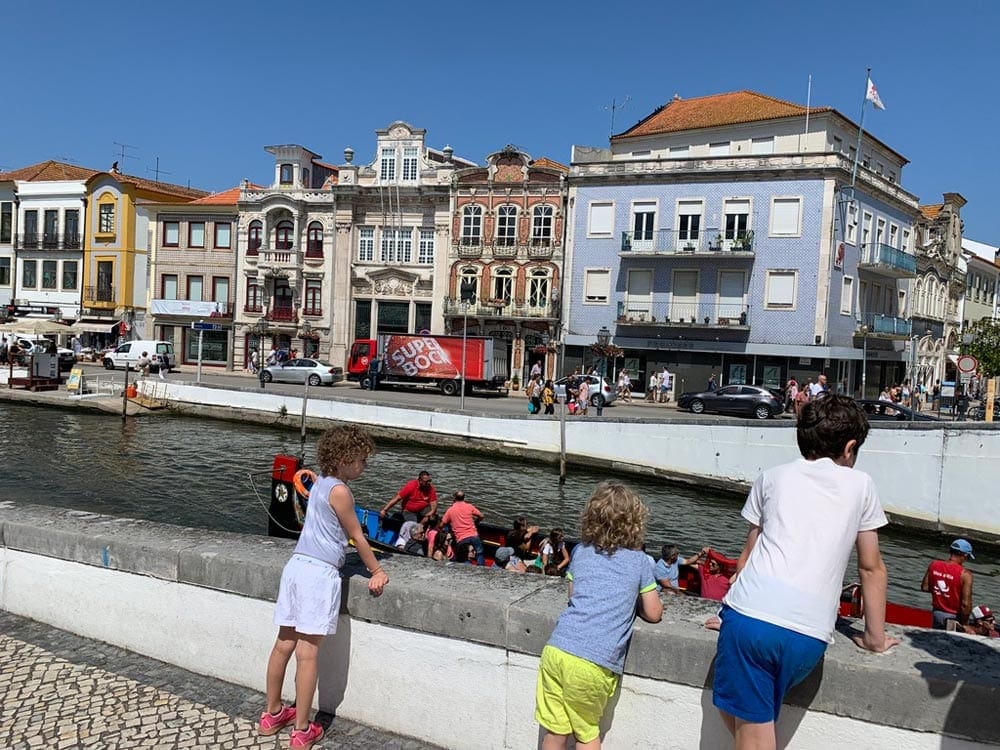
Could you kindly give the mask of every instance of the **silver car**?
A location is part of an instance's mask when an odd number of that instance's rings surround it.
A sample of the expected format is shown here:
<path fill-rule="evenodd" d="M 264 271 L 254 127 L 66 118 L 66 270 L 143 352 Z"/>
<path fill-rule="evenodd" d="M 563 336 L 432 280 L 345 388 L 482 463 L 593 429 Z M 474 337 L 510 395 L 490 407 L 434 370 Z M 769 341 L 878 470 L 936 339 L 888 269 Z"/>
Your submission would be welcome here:
<path fill-rule="evenodd" d="M 596 408 L 602 401 L 605 406 L 615 400 L 617 396 L 615 388 L 607 381 L 596 375 L 588 375 L 586 376 L 576 376 L 577 382 L 585 377 L 588 381 L 589 403 Z M 566 384 L 573 376 L 566 376 L 554 382 L 555 394 L 560 401 L 564 401 L 566 394 Z"/>
<path fill-rule="evenodd" d="M 310 358 L 289 359 L 283 363 L 265 366 L 262 373 L 262 377 L 265 382 L 308 383 L 313 386 L 324 385 L 330 385 L 343 379 L 343 368 L 335 367 L 328 362 Z"/>

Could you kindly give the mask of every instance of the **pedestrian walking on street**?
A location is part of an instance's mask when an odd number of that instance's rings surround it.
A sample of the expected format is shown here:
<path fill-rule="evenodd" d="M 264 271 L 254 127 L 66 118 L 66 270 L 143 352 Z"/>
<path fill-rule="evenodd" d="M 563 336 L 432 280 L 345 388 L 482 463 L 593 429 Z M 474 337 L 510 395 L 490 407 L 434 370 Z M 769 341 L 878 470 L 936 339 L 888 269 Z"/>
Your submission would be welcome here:
<path fill-rule="evenodd" d="M 356 514 L 353 495 L 346 483 L 361 476 L 375 447 L 367 433 L 354 425 L 330 429 L 321 437 L 317 449 L 317 460 L 321 475 L 312 488 L 302 532 L 291 558 L 283 570 L 273 620 L 279 631 L 268 661 L 266 675 L 266 709 L 261 715 L 257 731 L 262 735 L 271 736 L 293 723 L 289 747 L 306 750 L 323 737 L 323 727 L 309 718 L 318 679 L 318 652 L 324 637 L 336 632 L 341 600 L 341 571 L 349 542 L 354 544 L 356 552 L 371 575 L 367 586 L 372 595 L 379 596 L 388 582 L 388 577 L 364 537 Z M 280 697 L 287 667 L 293 653 L 296 659 L 295 706 L 284 705 Z"/>

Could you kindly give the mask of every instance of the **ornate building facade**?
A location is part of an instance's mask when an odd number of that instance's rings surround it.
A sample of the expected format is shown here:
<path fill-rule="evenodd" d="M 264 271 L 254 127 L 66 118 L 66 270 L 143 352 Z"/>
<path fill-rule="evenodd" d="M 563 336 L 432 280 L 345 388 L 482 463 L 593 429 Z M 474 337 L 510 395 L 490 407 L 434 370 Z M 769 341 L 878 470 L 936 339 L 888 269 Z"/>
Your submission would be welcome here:
<path fill-rule="evenodd" d="M 509 365 L 509 373 L 523 379 L 535 361 L 539 361 L 547 375 L 555 373 L 554 349 L 549 342 L 558 338 L 559 328 L 568 168 L 548 159 L 532 160 L 529 155 L 511 146 L 488 156 L 486 166 L 457 170 L 453 182 L 447 289 L 444 305 L 445 327 L 447 332 L 489 336 L 508 343 L 499 353 Z"/>

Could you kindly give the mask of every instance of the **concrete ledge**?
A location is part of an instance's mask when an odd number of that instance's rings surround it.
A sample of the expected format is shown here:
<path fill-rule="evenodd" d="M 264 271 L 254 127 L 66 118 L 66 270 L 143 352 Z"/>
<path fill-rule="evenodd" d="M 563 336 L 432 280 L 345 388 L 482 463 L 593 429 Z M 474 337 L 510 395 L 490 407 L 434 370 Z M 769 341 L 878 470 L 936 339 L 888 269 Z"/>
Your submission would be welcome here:
<path fill-rule="evenodd" d="M 83 579 L 104 575 L 118 587 L 130 585 L 128 573 L 183 585 L 155 606 L 174 606 L 234 594 L 254 602 L 255 613 L 275 598 L 281 570 L 293 546 L 290 541 L 185 528 L 10 502 L 0 504 L 0 535 L 4 560 L 0 585 L 3 607 L 20 613 L 44 611 L 29 585 L 8 580 L 7 552 L 60 560 L 94 571 Z M 820 668 L 789 695 L 788 704 L 833 717 L 846 717 L 897 731 L 924 732 L 983 743 L 1000 743 L 1000 642 L 940 632 L 912 629 L 896 633 L 904 643 L 884 656 L 860 651 L 840 632 Z M 494 653 L 505 654 L 503 664 L 537 657 L 566 601 L 564 582 L 535 575 L 521 576 L 390 555 L 383 561 L 392 581 L 382 598 L 370 597 L 359 560 L 350 554 L 345 572 L 344 614 L 352 621 L 403 633 L 446 643 L 490 648 L 495 651 L 460 651 L 501 670 Z M 663 622 L 653 625 L 638 621 L 626 664 L 626 674 L 662 686 L 667 692 L 694 689 L 708 696 L 716 636 L 701 625 L 717 606 L 704 600 L 668 597 Z M 71 607 L 78 632 L 92 637 L 114 627 L 115 615 Z M 225 678 L 229 668 L 222 653 L 178 655 L 182 667 L 202 657 L 211 664 L 211 674 Z M 142 622 L 143 612 L 123 613 L 133 631 L 154 630 L 166 623 Z M 682 721 L 668 702 L 659 706 L 663 720 Z M 226 633 L 240 633 L 244 622 L 220 623 Z M 712 711 L 709 698 L 702 698 L 703 722 Z M 250 651 L 267 651 L 267 636 Z M 184 650 L 209 648 L 196 643 L 184 643 Z M 406 652 L 391 657 L 406 661 Z M 266 623 L 254 622 L 258 633 Z M 249 678 L 239 671 L 241 685 Z"/>

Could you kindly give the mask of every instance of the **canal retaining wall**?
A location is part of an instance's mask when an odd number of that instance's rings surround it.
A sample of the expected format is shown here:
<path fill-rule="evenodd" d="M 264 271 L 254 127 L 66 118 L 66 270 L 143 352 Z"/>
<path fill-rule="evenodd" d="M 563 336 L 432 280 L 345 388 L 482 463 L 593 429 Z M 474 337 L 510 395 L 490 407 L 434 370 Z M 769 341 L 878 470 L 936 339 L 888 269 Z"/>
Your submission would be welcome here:
<path fill-rule="evenodd" d="M 451 748 L 537 748 L 539 732 L 532 718 L 538 656 L 567 600 L 564 581 L 391 556 L 382 561 L 391 579 L 382 597 L 369 596 L 362 566 L 353 553 L 345 566 L 343 605 L 337 634 L 325 640 L 321 653 L 318 707 L 344 717 Z M 0 507 L 0 608 L 235 684 L 262 689 L 265 663 L 276 632 L 270 619 L 282 567 L 294 545 L 291 541 L 194 529 L 5 501 Z M 861 651 L 848 640 L 846 621 L 819 668 L 789 695 L 778 724 L 779 735 L 789 748 L 825 750 L 831 747 L 968 750 L 1000 745 L 1000 643 L 974 637 L 919 629 L 893 630 L 903 644 L 880 656 Z M 716 634 L 701 627 L 714 608 L 703 600 L 669 596 L 661 624 L 637 623 L 619 693 L 612 699 L 604 724 L 606 747 L 720 748 L 730 743 L 709 693 Z M 284 695 L 294 693 L 289 679 Z"/>
<path fill-rule="evenodd" d="M 967 423 L 890 423 L 875 423 L 860 454 L 857 467 L 873 476 L 885 509 L 893 521 L 920 528 L 965 535 L 980 541 L 1000 542 L 1000 517 L 993 498 L 1000 483 L 1000 434 L 990 426 Z M 567 461 L 672 479 L 728 490 L 745 491 L 763 469 L 799 457 L 793 426 L 779 421 L 736 421 L 713 418 L 690 420 L 572 417 L 565 422 Z M 560 451 L 560 426 L 557 420 L 382 405 L 375 401 L 316 399 L 307 401 L 307 423 L 318 428 L 333 421 L 362 424 L 380 436 L 427 442 L 445 446 L 556 461 Z M 167 387 L 167 397 L 177 410 L 234 419 L 299 424 L 303 399 L 266 392 L 225 390 L 171 383 Z"/>

